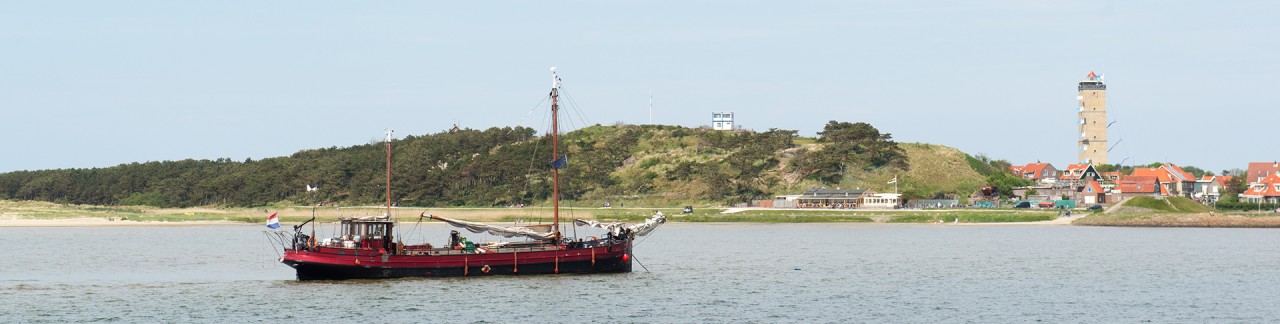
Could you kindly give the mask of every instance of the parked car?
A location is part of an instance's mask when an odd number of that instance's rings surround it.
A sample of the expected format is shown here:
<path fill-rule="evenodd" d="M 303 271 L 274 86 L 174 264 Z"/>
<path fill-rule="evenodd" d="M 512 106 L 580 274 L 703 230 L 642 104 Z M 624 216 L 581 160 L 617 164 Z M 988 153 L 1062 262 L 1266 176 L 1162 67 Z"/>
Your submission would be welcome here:
<path fill-rule="evenodd" d="M 691 206 L 684 206 L 683 209 L 683 213 L 688 214 L 693 212 L 693 207 Z"/>
<path fill-rule="evenodd" d="M 1029 208 L 1031 207 L 1031 203 L 1029 202 L 1023 201 L 1025 202 L 1021 202 L 1015 205 L 1014 208 Z"/>
<path fill-rule="evenodd" d="M 1087 209 L 1087 210 L 1092 211 L 1100 211 L 1104 209 L 1104 207 L 1103 206 L 1099 204 L 1094 204 L 1096 205 L 1089 206 Z"/>

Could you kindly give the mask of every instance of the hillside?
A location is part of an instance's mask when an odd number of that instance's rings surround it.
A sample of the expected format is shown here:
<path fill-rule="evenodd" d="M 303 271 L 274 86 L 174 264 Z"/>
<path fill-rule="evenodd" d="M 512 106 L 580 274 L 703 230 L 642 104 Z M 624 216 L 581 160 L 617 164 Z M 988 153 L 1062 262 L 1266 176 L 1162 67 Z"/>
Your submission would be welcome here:
<path fill-rule="evenodd" d="M 688 204 L 726 204 L 803 192 L 806 188 L 827 187 L 866 188 L 891 193 L 893 185 L 885 183 L 898 174 L 900 190 L 910 198 L 967 195 L 982 186 L 983 178 L 966 162 L 967 155 L 953 148 L 927 144 L 896 144 L 868 124 L 832 123 L 819 139 L 797 137 L 796 131 L 725 132 L 675 126 L 647 125 L 591 126 L 561 136 L 569 164 L 562 171 L 562 195 L 569 205 L 592 206 L 605 203 L 651 206 L 676 206 Z M 375 205 L 384 200 L 384 147 L 381 142 L 347 147 L 304 150 L 287 157 L 239 161 L 227 159 L 132 163 L 106 168 L 23 171 L 0 174 L 0 198 L 103 205 L 148 205 L 157 207 L 299 205 L 323 202 L 344 205 Z M 478 129 L 464 129 L 396 140 L 393 147 L 393 200 L 405 206 L 497 206 L 545 203 L 550 195 L 549 140 L 527 127 Z M 306 184 L 319 184 L 319 192 L 307 193 Z"/>

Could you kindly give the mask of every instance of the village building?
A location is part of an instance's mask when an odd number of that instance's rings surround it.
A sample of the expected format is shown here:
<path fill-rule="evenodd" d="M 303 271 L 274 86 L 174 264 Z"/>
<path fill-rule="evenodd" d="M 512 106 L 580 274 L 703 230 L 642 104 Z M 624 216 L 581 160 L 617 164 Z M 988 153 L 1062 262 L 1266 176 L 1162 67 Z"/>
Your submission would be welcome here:
<path fill-rule="evenodd" d="M 864 195 L 875 194 L 866 189 L 831 189 L 821 188 L 807 190 L 804 194 L 795 199 L 797 208 L 816 208 L 839 209 L 850 209 L 858 207 Z"/>
<path fill-rule="evenodd" d="M 1248 189 L 1240 194 L 1240 199 L 1245 202 L 1256 203 L 1280 203 L 1280 174 L 1270 173 L 1269 175 L 1256 182 L 1249 185 Z"/>
<path fill-rule="evenodd" d="M 1117 171 L 1111 172 L 1099 172 L 1105 183 L 1106 182 L 1117 183 L 1122 176 L 1121 172 Z"/>
<path fill-rule="evenodd" d="M 1280 162 L 1249 162 L 1246 174 L 1246 178 L 1243 179 L 1245 183 L 1250 185 L 1261 182 L 1271 175 L 1280 174 Z"/>
<path fill-rule="evenodd" d="M 1089 164 L 1069 164 L 1061 173 L 1058 179 L 1060 183 L 1065 183 L 1071 186 L 1082 186 L 1091 181 L 1099 181 L 1103 179 L 1093 166 Z"/>
<path fill-rule="evenodd" d="M 1157 168 L 1135 168 L 1132 174 L 1134 176 L 1155 177 L 1163 187 L 1162 194 L 1180 196 L 1191 198 L 1195 197 L 1195 191 L 1197 178 L 1175 165 L 1166 163 Z"/>
<path fill-rule="evenodd" d="M 1223 176 L 1210 176 L 1206 175 L 1197 180 L 1194 185 L 1194 189 L 1193 198 L 1194 198 L 1206 204 L 1211 204 L 1219 199 L 1222 193 L 1225 189 L 1226 183 Z"/>
<path fill-rule="evenodd" d="M 1080 191 L 1078 196 L 1081 197 L 1077 200 L 1085 204 L 1099 204 L 1107 202 L 1106 196 L 1106 192 L 1098 181 L 1090 179 Z"/>
<path fill-rule="evenodd" d="M 877 194 L 866 195 L 864 196 L 860 205 L 861 208 L 876 209 L 893 209 L 901 206 L 901 195 L 894 193 L 875 193 Z"/>
<path fill-rule="evenodd" d="M 1058 170 L 1049 163 L 1032 163 L 1022 166 L 1011 166 L 1010 171 L 1020 177 L 1037 182 L 1054 183 L 1058 176 Z"/>
<path fill-rule="evenodd" d="M 783 204 L 775 200 L 773 206 L 778 207 L 785 205 L 800 208 L 843 209 L 866 208 L 881 208 L 892 209 L 901 205 L 901 195 L 894 193 L 877 193 L 871 190 L 859 189 L 831 189 L 821 188 L 807 190 L 804 194 L 794 197 L 794 204 Z"/>
<path fill-rule="evenodd" d="M 1122 176 L 1113 191 L 1122 198 L 1120 199 L 1142 196 L 1160 197 L 1168 194 L 1164 186 L 1161 185 L 1158 177 L 1148 176 Z"/>

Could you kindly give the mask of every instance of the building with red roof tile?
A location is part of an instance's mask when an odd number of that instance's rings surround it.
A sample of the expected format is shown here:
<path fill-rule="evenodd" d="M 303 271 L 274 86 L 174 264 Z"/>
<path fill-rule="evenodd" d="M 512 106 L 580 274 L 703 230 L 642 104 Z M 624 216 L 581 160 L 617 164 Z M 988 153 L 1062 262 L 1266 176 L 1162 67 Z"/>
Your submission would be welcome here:
<path fill-rule="evenodd" d="M 1102 179 L 1099 174 L 1093 166 L 1089 164 L 1071 164 L 1066 167 L 1068 168 L 1063 169 L 1058 179 L 1061 180 L 1081 181 L 1081 184 L 1086 181 L 1097 181 Z"/>
<path fill-rule="evenodd" d="M 1252 184 L 1260 182 L 1271 175 L 1280 174 L 1280 162 L 1249 162 L 1244 182 L 1248 184 Z"/>
<path fill-rule="evenodd" d="M 1131 176 L 1154 177 L 1159 181 L 1162 187 L 1161 194 L 1168 195 L 1176 195 L 1191 198 L 1196 197 L 1196 183 L 1198 179 L 1188 172 L 1173 164 L 1165 164 L 1155 168 L 1135 168 Z"/>
<path fill-rule="evenodd" d="M 1106 192 L 1098 181 L 1094 180 L 1089 180 L 1085 186 L 1081 189 L 1079 193 L 1081 200 L 1084 204 L 1097 204 L 1106 202 Z"/>
<path fill-rule="evenodd" d="M 1047 182 L 1044 180 L 1054 181 L 1058 176 L 1058 170 L 1050 164 L 1046 163 L 1030 163 L 1024 166 L 1011 166 L 1009 170 L 1016 175 L 1032 181 L 1043 182 Z"/>
<path fill-rule="evenodd" d="M 1146 196 L 1159 196 L 1167 192 L 1164 187 L 1160 184 L 1160 180 L 1156 177 L 1152 176 L 1131 175 L 1122 177 L 1114 189 L 1123 197 Z"/>
<path fill-rule="evenodd" d="M 1260 203 L 1280 203 L 1280 175 L 1272 173 L 1259 181 L 1249 185 L 1248 189 L 1240 194 L 1240 198 L 1245 202 Z"/>

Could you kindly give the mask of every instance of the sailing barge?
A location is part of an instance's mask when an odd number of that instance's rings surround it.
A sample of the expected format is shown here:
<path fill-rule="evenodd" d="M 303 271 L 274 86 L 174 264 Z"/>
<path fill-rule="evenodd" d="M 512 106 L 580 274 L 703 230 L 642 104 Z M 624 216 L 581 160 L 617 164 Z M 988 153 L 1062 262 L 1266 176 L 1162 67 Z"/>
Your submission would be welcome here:
<path fill-rule="evenodd" d="M 301 228 L 313 219 L 295 226 L 291 237 L 286 240 L 282 231 L 279 235 L 285 251 L 279 261 L 295 269 L 299 280 L 376 279 L 385 278 L 553 274 L 564 273 L 616 273 L 632 271 L 632 248 L 634 237 L 646 235 L 665 222 L 665 218 L 660 212 L 641 224 L 604 223 L 588 220 L 575 220 L 574 225 L 600 228 L 606 231 L 605 237 L 565 238 L 560 231 L 559 208 L 559 169 L 566 166 L 565 159 L 559 155 L 558 120 L 560 80 L 552 67 L 553 86 L 551 90 L 552 130 L 553 223 L 549 225 L 519 226 L 506 227 L 422 214 L 418 220 L 430 219 L 444 222 L 474 233 L 487 233 L 508 238 L 523 237 L 525 241 L 478 244 L 470 242 L 454 231 L 447 246 L 437 247 L 425 242 L 417 245 L 406 244 L 393 234 L 398 222 L 391 218 L 390 184 L 391 134 L 387 135 L 387 211 L 383 216 L 351 217 L 340 219 L 340 236 L 318 240 L 314 236 L 314 223 L 311 235 L 304 234 Z"/>

